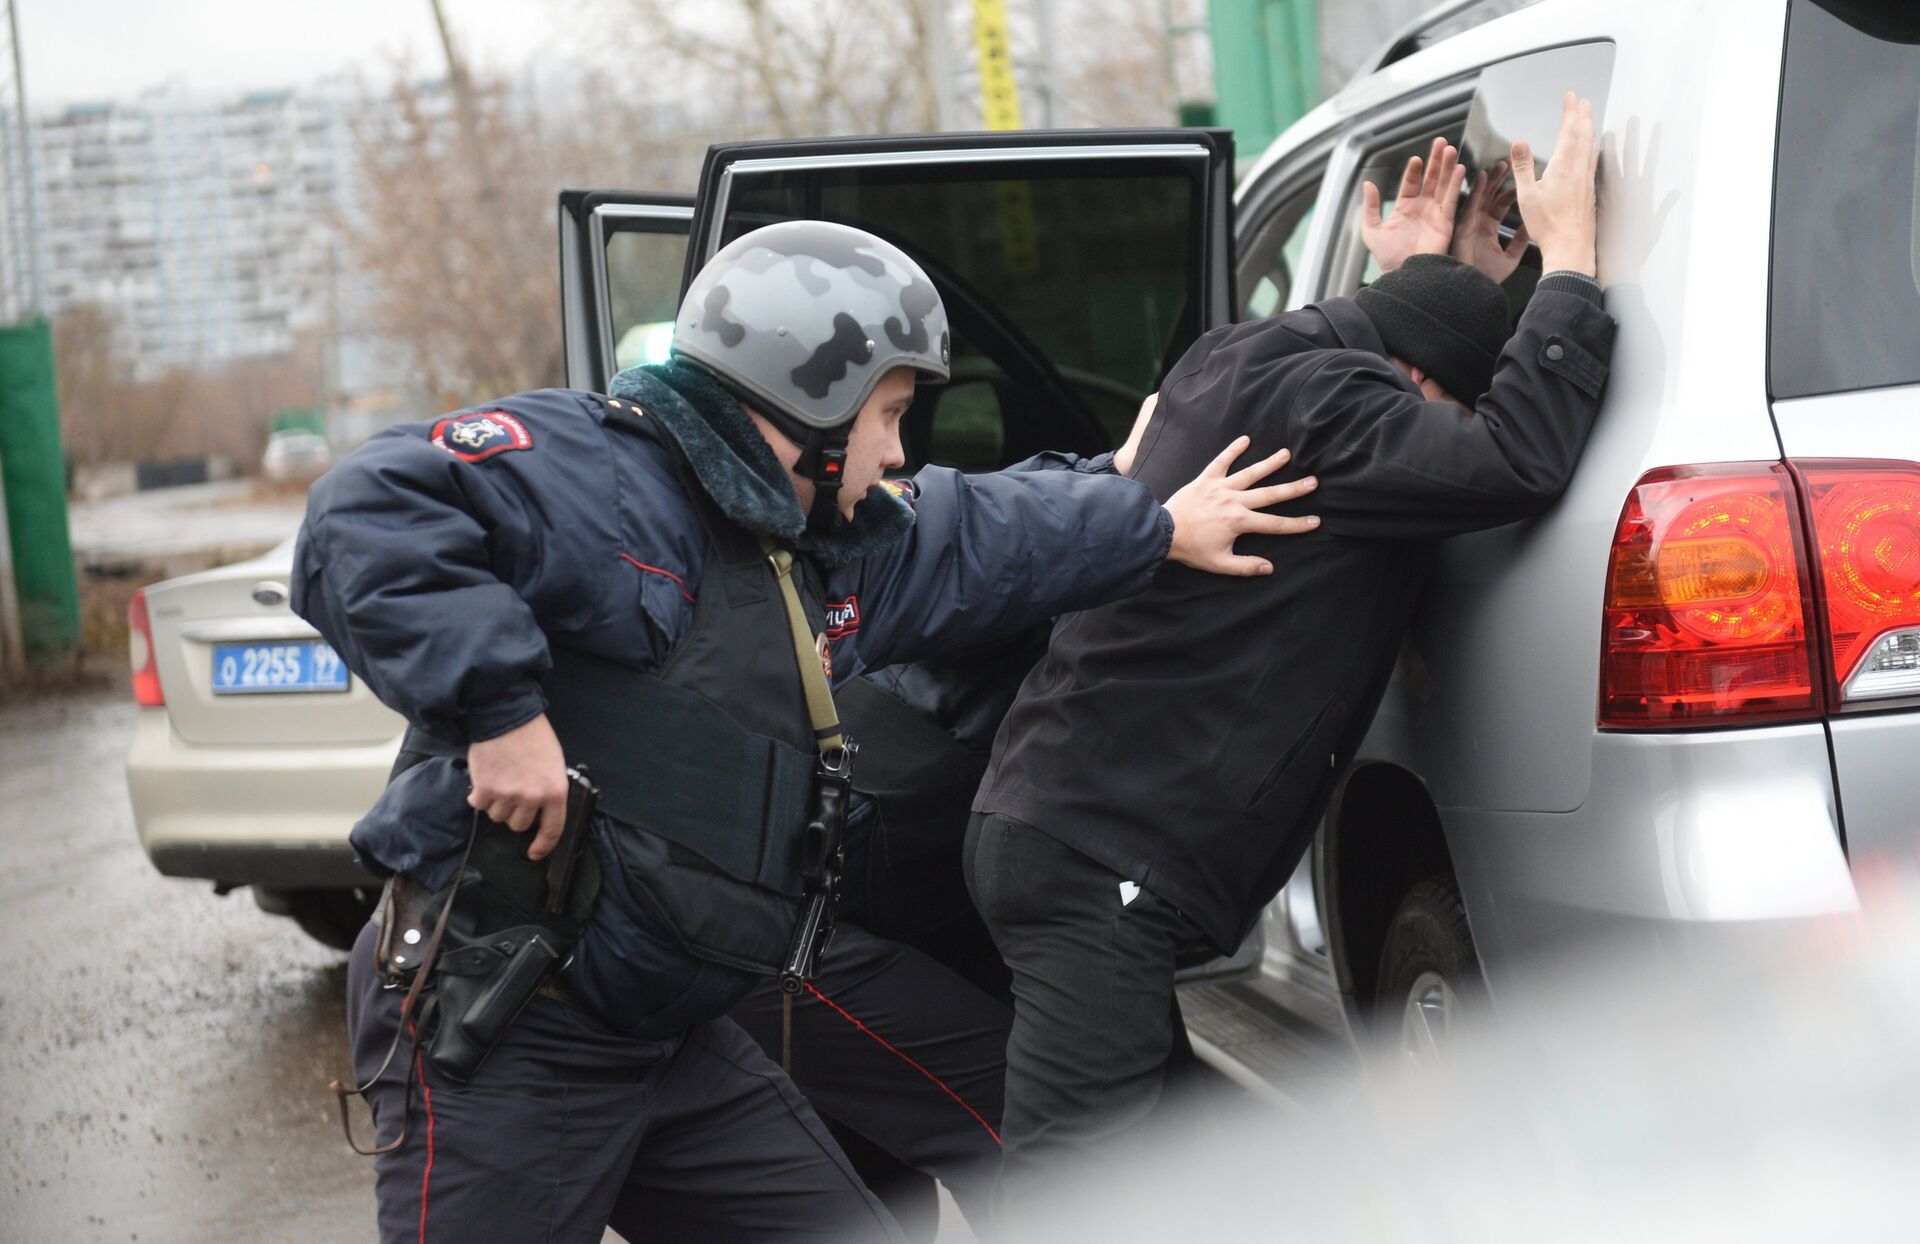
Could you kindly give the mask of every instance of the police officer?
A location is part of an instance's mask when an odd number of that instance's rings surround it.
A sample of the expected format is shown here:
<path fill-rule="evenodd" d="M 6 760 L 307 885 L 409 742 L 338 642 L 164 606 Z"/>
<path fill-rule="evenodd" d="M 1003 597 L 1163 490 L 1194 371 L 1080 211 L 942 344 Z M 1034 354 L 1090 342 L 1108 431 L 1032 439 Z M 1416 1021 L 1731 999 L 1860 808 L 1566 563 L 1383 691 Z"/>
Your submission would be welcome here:
<path fill-rule="evenodd" d="M 1142 589 L 1165 559 L 1221 574 L 1266 574 L 1269 562 L 1232 553 L 1239 534 L 1301 531 L 1304 521 L 1260 512 L 1305 491 L 1298 483 L 1257 488 L 1283 461 L 1279 454 L 1229 475 L 1239 440 L 1162 507 L 1146 487 L 1094 468 L 971 476 L 929 467 L 904 489 L 879 488 L 882 472 L 904 462 L 897 427 L 919 384 L 947 378 L 950 346 L 944 309 L 927 275 L 898 248 L 860 231 L 819 221 L 755 229 L 723 249 L 693 281 L 675 325 L 673 361 L 621 374 L 609 396 L 548 389 L 381 433 L 316 484 L 296 554 L 294 603 L 371 688 L 410 720 L 409 761 L 351 837 L 361 861 L 468 921 L 463 890 L 499 895 L 512 866 L 472 867 L 479 845 L 515 833 L 533 862 L 553 852 L 565 824 L 568 763 L 590 759 L 601 802 L 582 845 L 593 896 L 567 963 L 459 1076 L 441 1071 L 458 1007 L 410 1007 L 414 989 L 384 988 L 381 973 L 420 950 L 418 925 L 376 965 L 374 925 L 352 952 L 348 1018 L 355 1065 L 374 1115 L 381 1238 L 598 1240 L 608 1224 L 624 1236 L 701 1240 L 889 1236 L 893 1228 L 788 1079 L 723 1013 L 783 958 L 801 898 L 804 832 L 820 810 L 814 659 L 841 685 L 864 670 L 989 637 Z M 422 998 L 461 996 L 463 973 L 495 973 L 503 953 L 482 935 L 436 969 Z"/>

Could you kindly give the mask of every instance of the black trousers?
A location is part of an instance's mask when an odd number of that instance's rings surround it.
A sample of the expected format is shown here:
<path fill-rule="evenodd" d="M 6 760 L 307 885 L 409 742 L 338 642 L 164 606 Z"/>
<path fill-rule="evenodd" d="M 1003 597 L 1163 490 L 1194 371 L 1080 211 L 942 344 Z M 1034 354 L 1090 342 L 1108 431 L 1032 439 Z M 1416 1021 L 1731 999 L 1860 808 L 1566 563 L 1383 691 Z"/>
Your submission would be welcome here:
<path fill-rule="evenodd" d="M 794 1086 L 735 1023 L 721 1017 L 659 1042 L 628 1039 L 578 1008 L 536 995 L 468 1085 L 447 1081 L 421 1059 L 408 1060 L 408 1044 L 367 1095 L 381 1143 L 399 1134 L 410 1093 L 411 1117 L 405 1145 L 374 1160 L 381 1241 L 396 1242 L 552 1241 L 597 1244 L 608 1226 L 628 1240 L 898 1240 L 897 1230 Z M 353 950 L 348 973 L 348 1024 L 356 1072 L 363 1080 L 378 1069 L 397 1028 L 402 990 L 384 990 L 372 966 L 374 926 L 368 925 Z"/>
<path fill-rule="evenodd" d="M 972 1223 L 984 1224 L 1001 1158 L 1000 1135 L 1006 1045 L 1012 1014 L 1008 1007 L 922 952 L 841 921 L 812 987 L 793 998 L 791 1033 L 792 1077 L 816 1111 L 913 1169 L 939 1179 Z M 773 1059 L 782 1057 L 782 996 L 776 981 L 764 980 L 730 1013 Z"/>
<path fill-rule="evenodd" d="M 1200 935 L 1177 909 L 1149 891 L 1122 887 L 1126 879 L 1024 822 L 996 814 L 974 816 L 965 843 L 965 876 L 976 904 L 1011 972 L 1015 1011 L 1007 1048 L 1002 1173 L 997 1195 L 998 1214 L 1015 1224 L 1037 1198 L 1105 1165 L 1161 1106 L 1171 1063 L 1192 1060 L 1174 993 L 1176 955 Z"/>

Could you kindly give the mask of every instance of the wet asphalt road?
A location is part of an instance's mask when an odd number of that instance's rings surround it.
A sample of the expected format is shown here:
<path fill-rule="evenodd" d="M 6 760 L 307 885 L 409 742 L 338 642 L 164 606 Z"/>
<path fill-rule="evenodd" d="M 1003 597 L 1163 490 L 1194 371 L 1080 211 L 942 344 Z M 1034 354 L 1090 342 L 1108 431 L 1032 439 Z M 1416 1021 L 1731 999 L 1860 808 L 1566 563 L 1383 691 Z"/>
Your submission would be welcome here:
<path fill-rule="evenodd" d="M 124 687 L 0 707 L 0 1102 L 0 1241 L 299 1242 L 365 1241 L 373 1235 L 371 1164 L 346 1150 L 326 1082 L 344 1072 L 344 956 L 310 941 L 289 921 L 260 913 L 247 890 L 217 898 L 208 884 L 160 877 L 139 848 L 121 768 L 135 710 Z"/>
<path fill-rule="evenodd" d="M 344 1018 L 345 955 L 308 940 L 291 921 L 260 912 L 247 889 L 216 897 L 209 883 L 161 877 L 138 845 L 122 768 L 136 712 L 123 675 L 115 688 L 0 706 L 0 1102 L 0 1244 L 137 1241 L 147 1244 L 345 1244 L 374 1238 L 372 1163 L 347 1149 L 327 1082 L 348 1072 Z M 967 1244 L 973 1237 L 943 1194 L 942 1244 Z"/>

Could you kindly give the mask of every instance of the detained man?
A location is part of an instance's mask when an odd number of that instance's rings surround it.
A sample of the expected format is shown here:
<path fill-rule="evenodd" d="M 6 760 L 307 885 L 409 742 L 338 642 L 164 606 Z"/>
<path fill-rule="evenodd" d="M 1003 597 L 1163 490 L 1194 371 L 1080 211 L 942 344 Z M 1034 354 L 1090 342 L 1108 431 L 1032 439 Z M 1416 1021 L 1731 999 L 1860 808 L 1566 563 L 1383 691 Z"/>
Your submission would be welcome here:
<path fill-rule="evenodd" d="M 1102 1161 L 1156 1109 L 1181 1027 L 1173 993 L 1176 956 L 1201 944 L 1229 954 L 1303 857 L 1330 796 L 1373 718 L 1440 539 L 1541 514 L 1567 486 L 1599 407 L 1614 331 L 1595 278 L 1595 137 L 1590 105 L 1568 95 L 1553 161 L 1540 176 L 1524 143 L 1511 151 L 1519 206 L 1545 271 L 1511 335 L 1501 286 L 1525 245 L 1498 243 L 1496 187 L 1480 183 L 1459 232 L 1453 228 L 1464 174 L 1451 147 L 1437 140 L 1427 165 L 1412 160 L 1392 215 L 1383 222 L 1370 187 L 1361 227 L 1385 275 L 1357 295 L 1209 333 L 1171 370 L 1136 434 L 1131 474 L 1161 495 L 1192 475 L 1227 435 L 1249 434 L 1255 454 L 1290 445 L 1293 472 L 1318 476 L 1318 531 L 1288 540 L 1242 539 L 1239 547 L 1272 560 L 1276 573 L 1260 580 L 1221 580 L 1168 565 L 1141 595 L 1064 618 L 1000 728 L 965 841 L 967 884 L 1011 972 L 1015 1009 L 1008 1050 L 999 1209 L 1015 1225 L 1037 1194 Z"/>

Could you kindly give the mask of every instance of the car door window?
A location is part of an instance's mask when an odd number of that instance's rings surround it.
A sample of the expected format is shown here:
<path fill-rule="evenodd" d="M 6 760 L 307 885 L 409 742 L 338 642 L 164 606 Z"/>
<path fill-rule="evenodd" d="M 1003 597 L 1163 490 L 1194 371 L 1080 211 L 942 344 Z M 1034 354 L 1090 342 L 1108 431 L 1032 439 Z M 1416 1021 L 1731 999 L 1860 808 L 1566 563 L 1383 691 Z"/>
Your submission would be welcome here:
<path fill-rule="evenodd" d="M 685 263 L 687 244 L 685 221 L 632 220 L 607 235 L 605 249 L 609 318 L 616 370 L 644 363 L 659 363 L 667 360 Z"/>
<path fill-rule="evenodd" d="M 1545 50 L 1489 65 L 1479 74 L 1469 106 L 1463 110 L 1457 101 L 1436 106 L 1426 118 L 1397 125 L 1368 142 L 1357 176 L 1344 197 L 1338 243 L 1326 293 L 1346 296 L 1379 277 L 1378 266 L 1361 242 L 1358 216 L 1364 180 L 1380 187 L 1384 211 L 1391 210 L 1407 160 L 1415 155 L 1425 156 L 1434 137 L 1441 134 L 1461 150 L 1461 162 L 1468 172 L 1462 195 L 1474 174 L 1507 157 L 1513 141 L 1524 139 L 1533 147 L 1540 172 L 1550 163 L 1560 124 L 1563 94 L 1569 90 L 1592 101 L 1596 117 L 1603 116 L 1616 50 L 1611 42 L 1594 42 Z M 1538 273 L 1538 248 L 1529 248 L 1528 258 L 1508 288 L 1516 315 Z M 1507 237 L 1520 222 L 1517 209 L 1504 221 L 1503 232 Z"/>
<path fill-rule="evenodd" d="M 942 294 L 952 328 L 952 384 L 923 390 L 902 427 L 910 470 L 932 461 L 971 470 L 992 469 L 1051 448 L 1092 455 L 1122 443 L 1141 402 L 1205 326 L 1200 284 L 1204 161 L 1155 156 L 1095 154 L 1071 160 L 979 161 L 960 166 L 910 162 L 732 171 L 719 245 L 766 222 L 803 216 L 837 221 L 872 231 L 902 246 L 925 266 Z"/>
<path fill-rule="evenodd" d="M 1773 396 L 1784 398 L 1920 382 L 1920 15 L 1901 5 L 1882 9 L 1797 0 L 1790 9 L 1775 178 L 1771 291 L 1770 374 Z"/>
<path fill-rule="evenodd" d="M 1236 270 L 1240 304 L 1235 315 L 1238 320 L 1260 319 L 1286 309 L 1299 274 L 1320 185 L 1318 177 L 1281 197 L 1267 209 L 1264 218 L 1254 225 L 1240 251 Z"/>

